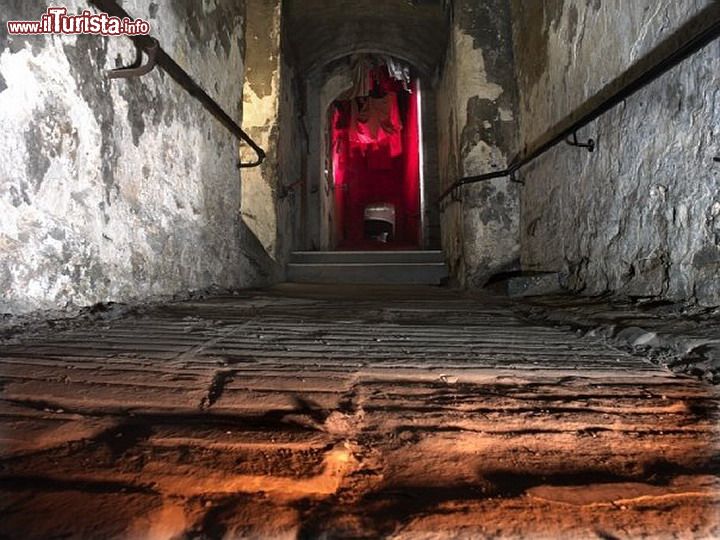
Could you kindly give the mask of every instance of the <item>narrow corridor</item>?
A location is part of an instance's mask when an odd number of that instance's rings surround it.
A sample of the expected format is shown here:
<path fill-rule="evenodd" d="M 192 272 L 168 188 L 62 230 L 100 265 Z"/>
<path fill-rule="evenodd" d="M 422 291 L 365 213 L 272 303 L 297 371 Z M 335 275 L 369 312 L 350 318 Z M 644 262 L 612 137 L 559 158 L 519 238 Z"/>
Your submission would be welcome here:
<path fill-rule="evenodd" d="M 720 0 L 0 0 L 0 540 L 331 540 L 347 538 L 429 540 L 720 540 Z"/>
<path fill-rule="evenodd" d="M 139 308 L 116 319 L 75 322 L 60 330 L 25 335 L 2 351 L 1 373 L 0 537 L 29 538 L 188 538 L 449 537 L 558 538 L 719 537 L 718 388 L 678 375 L 591 335 L 522 319 L 523 308 L 503 297 L 472 297 L 440 288 L 284 285 L 275 288 Z"/>

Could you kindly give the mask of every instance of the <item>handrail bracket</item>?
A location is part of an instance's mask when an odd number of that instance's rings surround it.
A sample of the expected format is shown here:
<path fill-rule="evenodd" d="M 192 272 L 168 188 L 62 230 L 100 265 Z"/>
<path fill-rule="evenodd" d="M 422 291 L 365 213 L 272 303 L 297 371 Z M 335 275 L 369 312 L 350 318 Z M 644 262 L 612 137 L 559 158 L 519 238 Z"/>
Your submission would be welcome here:
<path fill-rule="evenodd" d="M 152 44 L 145 49 L 136 44 L 138 57 L 134 65 L 106 71 L 106 76 L 110 79 L 141 77 L 151 72 L 155 68 L 157 53 L 160 45 L 156 39 L 151 38 Z M 143 50 L 147 54 L 148 60 L 145 64 L 141 64 Z"/>
<path fill-rule="evenodd" d="M 581 143 L 578 139 L 577 132 L 573 132 L 572 139 L 566 139 L 565 142 L 570 146 L 581 148 L 584 148 L 588 150 L 588 152 L 593 153 L 597 147 L 595 140 L 591 138 L 585 143 Z"/>

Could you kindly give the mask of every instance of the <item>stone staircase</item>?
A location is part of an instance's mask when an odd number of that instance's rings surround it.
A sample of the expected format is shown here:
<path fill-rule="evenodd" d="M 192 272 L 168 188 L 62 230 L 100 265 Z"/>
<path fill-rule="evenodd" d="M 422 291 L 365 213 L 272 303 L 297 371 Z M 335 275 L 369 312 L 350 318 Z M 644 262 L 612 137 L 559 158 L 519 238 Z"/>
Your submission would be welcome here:
<path fill-rule="evenodd" d="M 333 252 L 296 252 L 292 254 L 287 271 L 287 281 L 297 283 L 376 284 L 415 284 L 438 285 L 448 277 L 448 271 L 442 251 L 335 251 Z"/>

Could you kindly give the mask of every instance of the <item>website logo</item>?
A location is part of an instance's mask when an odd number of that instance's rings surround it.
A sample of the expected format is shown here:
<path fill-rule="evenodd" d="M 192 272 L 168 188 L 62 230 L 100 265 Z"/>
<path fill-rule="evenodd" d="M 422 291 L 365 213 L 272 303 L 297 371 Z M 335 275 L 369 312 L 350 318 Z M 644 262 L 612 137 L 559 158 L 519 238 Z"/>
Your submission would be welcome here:
<path fill-rule="evenodd" d="M 9 35 L 72 35 L 85 34 L 105 36 L 125 36 L 146 35 L 150 33 L 151 27 L 150 23 L 142 19 L 121 18 L 103 13 L 96 13 L 86 10 L 77 15 L 68 15 L 66 7 L 48 7 L 46 12 L 36 21 L 10 21 L 6 23 Z"/>

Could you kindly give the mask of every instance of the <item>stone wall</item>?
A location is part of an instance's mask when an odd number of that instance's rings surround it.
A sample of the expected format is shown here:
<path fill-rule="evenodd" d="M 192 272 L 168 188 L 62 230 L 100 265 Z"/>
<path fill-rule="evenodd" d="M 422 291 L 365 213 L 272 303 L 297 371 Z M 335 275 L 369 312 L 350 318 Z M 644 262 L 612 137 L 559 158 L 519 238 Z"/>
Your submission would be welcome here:
<path fill-rule="evenodd" d="M 349 68 L 345 59 L 308 73 L 303 81 L 305 89 L 307 127 L 309 138 L 304 191 L 305 196 L 306 220 L 303 225 L 305 241 L 301 249 L 316 250 L 330 250 L 334 248 L 334 189 L 330 175 L 326 173 L 329 141 L 328 109 L 334 100 L 353 84 Z"/>
<path fill-rule="evenodd" d="M 257 168 L 245 170 L 243 178 L 242 201 L 242 217 L 264 248 L 277 263 L 274 270 L 275 278 L 279 277 L 283 267 L 286 218 L 283 206 L 278 145 L 280 133 L 281 79 L 281 9 L 280 0 L 246 0 L 248 18 L 246 27 L 248 47 L 246 54 L 246 68 L 243 94 L 244 104 L 243 128 L 266 150 L 267 156 L 263 164 Z M 247 147 L 242 153 L 246 162 L 254 159 L 254 152 Z"/>
<path fill-rule="evenodd" d="M 129 39 L 84 36 L 8 37 L 4 23 L 0 29 L 0 181 L 0 312 L 17 314 L 50 309 L 68 309 L 108 301 L 134 301 L 212 286 L 237 287 L 260 283 L 264 271 L 262 250 L 240 219 L 240 179 L 236 168 L 238 144 L 204 108 L 159 69 L 140 79 L 112 81 L 104 77 L 104 70 L 133 63 L 136 53 Z M 244 2 L 226 0 L 199 2 L 193 0 L 148 2 L 127 0 L 122 4 L 131 15 L 149 20 L 162 46 L 235 118 L 240 121 L 244 60 Z M 37 20 L 47 7 L 47 2 L 3 1 L 3 19 Z M 71 0 L 63 3 L 73 12 L 89 8 L 86 2 Z"/>
<path fill-rule="evenodd" d="M 287 261 L 293 249 L 303 246 L 304 240 L 306 218 L 303 212 L 303 201 L 305 181 L 305 170 L 309 144 L 306 128 L 306 118 L 304 98 L 304 82 L 295 69 L 289 62 L 284 50 L 286 43 L 283 38 L 281 61 L 281 90 L 279 112 L 279 124 L 281 128 L 278 135 L 278 157 L 279 169 L 278 210 L 282 217 L 281 261 Z"/>
<path fill-rule="evenodd" d="M 438 131 L 436 92 L 430 83 L 430 77 L 419 79 L 418 84 L 421 94 L 421 102 L 422 156 L 423 162 L 422 179 L 423 227 L 423 248 L 435 250 L 440 249 L 441 245 L 440 217 L 439 206 L 437 202 L 440 192 L 439 180 Z"/>
<path fill-rule="evenodd" d="M 720 165 L 712 161 L 720 152 L 720 45 L 716 42 L 579 133 L 580 139 L 598 138 L 599 148 L 594 155 L 562 144 L 522 172 L 527 184 L 522 193 L 522 263 L 526 270 L 561 271 L 570 289 L 592 295 L 608 292 L 631 296 L 693 301 L 710 306 L 720 305 Z M 681 38 L 720 16 L 718 3 L 710 0 L 557 0 L 541 2 L 513 1 L 515 54 L 520 88 L 522 145 L 533 145 L 548 129 L 576 111 L 588 99 L 594 100 L 621 84 L 628 67 L 636 71 L 656 60 Z"/>
<path fill-rule="evenodd" d="M 481 174 L 505 168 L 516 147 L 515 116 L 517 98 L 513 66 L 512 38 L 509 5 L 503 0 L 472 1 L 458 0 L 453 5 L 450 41 L 437 89 L 438 133 L 440 184 L 443 190 L 461 177 Z M 449 261 L 452 273 L 463 286 L 481 286 L 492 274 L 516 268 L 519 262 L 519 187 L 506 178 L 463 188 L 462 202 L 452 202 L 445 208 L 441 218 L 443 248 Z"/>

